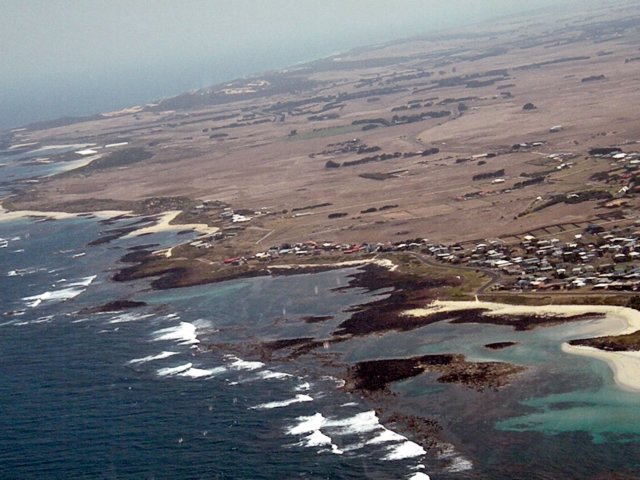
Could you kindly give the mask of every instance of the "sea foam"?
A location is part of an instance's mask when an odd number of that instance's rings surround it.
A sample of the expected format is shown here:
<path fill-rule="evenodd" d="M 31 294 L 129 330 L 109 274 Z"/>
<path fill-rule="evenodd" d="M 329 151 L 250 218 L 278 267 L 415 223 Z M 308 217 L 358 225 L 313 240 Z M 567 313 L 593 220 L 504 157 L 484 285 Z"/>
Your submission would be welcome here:
<path fill-rule="evenodd" d="M 127 313 L 123 313 L 115 316 L 107 323 L 112 324 L 127 323 L 136 321 L 151 317 L 154 315 L 152 314 L 145 314 Z"/>
<path fill-rule="evenodd" d="M 297 423 L 286 430 L 288 435 L 307 435 L 307 439 L 313 435 L 317 438 L 321 438 L 320 433 L 330 438 L 327 432 L 331 435 L 360 436 L 368 436 L 376 431 L 377 435 L 365 442 L 357 443 L 351 446 L 344 447 L 343 451 L 353 451 L 368 446 L 394 443 L 394 445 L 385 445 L 386 453 L 383 460 L 401 460 L 421 456 L 426 453 L 423 447 L 388 429 L 380 423 L 374 410 L 362 412 L 347 418 L 326 418 L 320 412 L 310 416 L 303 416 L 296 419 Z M 303 443 L 308 443 L 306 439 Z"/>
<path fill-rule="evenodd" d="M 400 444 L 389 448 L 388 451 L 389 453 L 382 458 L 385 460 L 401 460 L 421 456 L 427 454 L 423 447 L 413 442 L 407 440 Z"/>
<path fill-rule="evenodd" d="M 290 435 L 305 435 L 301 442 L 295 445 L 306 447 L 329 447 L 331 453 L 340 455 L 344 452 L 338 446 L 334 444 L 331 438 L 320 430 L 325 424 L 327 420 L 321 413 L 317 413 L 311 416 L 304 416 L 296 418 L 299 423 L 285 431 Z"/>
<path fill-rule="evenodd" d="M 270 409 L 279 408 L 285 407 L 293 404 L 313 401 L 313 398 L 311 396 L 303 394 L 297 394 L 294 398 L 281 401 L 275 401 L 261 404 L 251 407 L 251 409 L 262 410 Z"/>
<path fill-rule="evenodd" d="M 344 435 L 359 434 L 371 432 L 383 428 L 373 410 L 365 412 L 359 413 L 351 417 L 343 419 L 328 420 L 325 422 L 325 426 L 330 428 L 337 429 L 337 433 Z"/>
<path fill-rule="evenodd" d="M 180 322 L 179 325 L 158 330 L 152 334 L 155 341 L 178 341 L 178 344 L 183 345 L 191 345 L 199 343 L 196 333 L 196 328 L 193 324 L 186 322 Z"/>
<path fill-rule="evenodd" d="M 162 368 L 157 370 L 157 374 L 160 376 L 171 376 L 179 374 L 188 370 L 192 368 L 193 364 L 191 363 L 187 363 L 180 366 Z"/>
<path fill-rule="evenodd" d="M 426 474 L 421 472 L 418 472 L 408 477 L 408 480 L 430 480 L 430 476 Z"/>
<path fill-rule="evenodd" d="M 151 355 L 144 357 L 133 359 L 128 362 L 130 364 L 139 364 L 162 359 L 170 357 L 179 353 L 179 352 L 168 351 L 164 351 L 155 355 Z"/>
<path fill-rule="evenodd" d="M 74 282 L 67 284 L 66 288 L 52 291 L 48 291 L 38 295 L 23 297 L 23 299 L 28 307 L 35 308 L 44 302 L 61 301 L 65 301 L 74 298 L 84 292 L 86 288 L 91 284 L 96 277 L 95 275 L 82 278 Z M 84 288 L 76 288 L 78 287 L 86 287 Z"/>
<path fill-rule="evenodd" d="M 450 463 L 446 470 L 452 473 L 457 473 L 472 470 L 473 468 L 473 463 L 465 458 L 461 455 L 457 453 L 452 445 L 445 445 L 443 449 L 438 456 L 439 459 L 444 460 L 448 460 Z"/>
<path fill-rule="evenodd" d="M 262 403 L 251 408 L 255 410 L 270 410 L 273 408 L 278 408 L 287 407 L 296 403 L 313 402 L 313 398 L 308 395 L 299 394 L 294 397 L 287 400 L 283 400 L 278 402 L 274 402 Z"/>
<path fill-rule="evenodd" d="M 84 292 L 84 289 L 70 288 L 66 288 L 58 290 L 45 292 L 41 294 L 27 297 L 25 297 L 21 300 L 25 301 L 28 307 L 35 308 L 44 302 L 63 301 L 74 298 Z"/>
<path fill-rule="evenodd" d="M 407 440 L 404 436 L 385 428 L 383 432 L 367 442 L 368 445 L 373 445 L 386 443 L 393 442 L 403 442 Z"/>
<path fill-rule="evenodd" d="M 256 370 L 264 367 L 265 365 L 264 363 L 255 361 L 246 361 L 232 355 L 228 355 L 227 358 L 235 360 L 229 365 L 233 368 L 237 370 Z"/>
<path fill-rule="evenodd" d="M 179 376 L 197 379 L 211 377 L 217 375 L 226 371 L 226 367 L 218 367 L 210 369 L 204 369 L 192 367 L 188 369 L 177 374 Z"/>
<path fill-rule="evenodd" d="M 74 282 L 67 284 L 70 287 L 88 287 L 97 277 L 97 275 L 92 275 L 94 276 L 90 276 L 82 278 Z"/>
<path fill-rule="evenodd" d="M 308 434 L 314 432 L 318 430 L 323 426 L 326 419 L 321 413 L 317 413 L 311 416 L 302 416 L 297 418 L 298 424 L 294 426 L 287 429 L 286 432 L 290 435 L 301 435 Z"/>
<path fill-rule="evenodd" d="M 332 439 L 318 430 L 305 437 L 305 446 L 311 447 L 326 446 L 330 446 L 332 443 Z"/>
<path fill-rule="evenodd" d="M 263 370 L 265 371 L 258 372 L 257 375 L 258 378 L 263 380 L 272 379 L 276 379 L 280 380 L 285 379 L 292 377 L 292 375 L 287 373 L 281 372 L 277 372 L 269 370 Z"/>

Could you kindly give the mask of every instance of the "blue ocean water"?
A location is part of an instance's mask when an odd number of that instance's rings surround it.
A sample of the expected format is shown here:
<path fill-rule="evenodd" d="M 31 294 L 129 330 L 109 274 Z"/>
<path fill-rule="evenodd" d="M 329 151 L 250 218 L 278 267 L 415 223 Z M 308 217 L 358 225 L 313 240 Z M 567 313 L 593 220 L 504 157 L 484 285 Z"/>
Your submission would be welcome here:
<path fill-rule="evenodd" d="M 558 344 L 591 329 L 598 319 L 520 333 L 503 326 L 438 323 L 410 332 L 371 336 L 340 343 L 288 362 L 258 355 L 263 341 L 304 337 L 325 338 L 350 314 L 346 310 L 384 294 L 345 287 L 354 269 L 293 276 L 256 278 L 155 292 L 146 281 L 119 283 L 110 280 L 122 256 L 141 243 L 161 248 L 178 240 L 173 234 L 158 234 L 87 246 L 105 230 L 127 226 L 137 219 L 122 219 L 107 225 L 90 216 L 58 221 L 25 220 L 0 222 L 0 309 L 0 478 L 152 478 L 173 479 L 196 478 L 246 479 L 265 478 L 397 478 L 432 479 L 600 478 L 611 471 L 633 477 L 640 469 L 640 436 L 639 395 L 618 390 L 605 363 L 562 353 Z M 521 380 L 498 391 L 479 391 L 437 383 L 435 374 L 425 374 L 394 385 L 395 396 L 374 404 L 340 389 L 343 362 L 449 352 L 462 353 L 474 361 L 504 361 L 528 366 Z M 435 420 L 444 427 L 437 447 L 425 449 L 380 423 L 378 409 L 401 407 L 407 412 Z M 144 301 L 148 306 L 121 312 L 87 314 L 81 310 L 117 299 Z M 517 341 L 518 346 L 490 352 L 482 345 L 497 341 Z M 313 324 L 302 321 L 307 316 L 329 316 L 333 319 Z"/>
<path fill-rule="evenodd" d="M 105 227 L 90 217 L 61 221 L 17 221 L 0 223 L 0 237 L 7 240 L 7 247 L 0 249 L 0 286 L 3 314 L 0 330 L 0 478 L 366 478 L 394 478 L 411 474 L 418 461 L 413 454 L 397 453 L 393 461 L 394 448 L 412 445 L 405 439 L 364 445 L 385 431 L 372 410 L 360 400 L 337 389 L 338 380 L 323 369 L 322 375 L 308 367 L 247 361 L 232 352 L 208 351 L 208 342 L 250 341 L 268 335 L 274 323 L 284 324 L 284 335 L 304 333 L 294 320 L 301 315 L 336 314 L 336 321 L 346 316 L 341 310 L 367 299 L 361 291 L 337 292 L 333 288 L 346 283 L 346 271 L 291 277 L 255 279 L 162 292 L 151 292 L 145 282 L 121 285 L 109 280 L 117 261 L 136 240 L 86 247 Z M 118 313 L 81 314 L 80 310 L 124 297 L 147 301 L 149 307 Z M 143 242 L 161 244 L 170 240 L 170 235 L 145 236 Z"/>

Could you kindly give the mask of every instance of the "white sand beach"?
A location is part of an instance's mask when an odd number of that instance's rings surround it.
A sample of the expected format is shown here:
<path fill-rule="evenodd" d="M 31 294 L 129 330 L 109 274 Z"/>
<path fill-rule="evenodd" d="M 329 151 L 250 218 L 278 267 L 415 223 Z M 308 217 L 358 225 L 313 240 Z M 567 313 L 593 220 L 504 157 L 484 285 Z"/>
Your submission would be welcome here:
<path fill-rule="evenodd" d="M 560 318 L 589 313 L 606 314 L 605 318 L 599 321 L 597 327 L 589 333 L 596 336 L 622 335 L 629 334 L 640 330 L 640 311 L 625 307 L 596 305 L 555 305 L 533 306 L 513 305 L 476 301 L 441 301 L 437 300 L 423 308 L 408 310 L 403 314 L 414 317 L 423 317 L 442 312 L 451 312 L 479 308 L 489 310 L 485 315 L 534 315 L 555 316 Z M 619 352 L 607 351 L 585 346 L 574 346 L 564 342 L 560 348 L 567 353 L 595 358 L 606 362 L 612 370 L 616 384 L 622 389 L 635 392 L 640 392 L 640 351 L 629 351 Z"/>
<path fill-rule="evenodd" d="M 609 351 L 604 351 L 596 348 L 585 346 L 574 346 L 564 342 L 561 347 L 564 352 L 576 355 L 580 355 L 598 359 L 607 363 L 613 372 L 614 380 L 618 386 L 625 390 L 636 392 L 640 393 L 640 351 L 623 351 L 619 352 Z"/>
<path fill-rule="evenodd" d="M 171 224 L 172 221 L 175 220 L 182 211 L 180 210 L 171 210 L 158 215 L 158 220 L 156 224 L 151 226 L 141 228 L 127 234 L 124 238 L 129 238 L 145 234 L 154 233 L 178 231 L 193 229 L 203 236 L 207 235 L 211 235 L 219 231 L 219 228 L 215 227 L 211 227 L 206 224 Z"/>
<path fill-rule="evenodd" d="M 27 218 L 43 218 L 57 220 L 73 218 L 79 217 L 81 215 L 86 215 L 90 214 L 100 218 L 111 218 L 124 215 L 131 215 L 131 212 L 127 211 L 108 210 L 73 213 L 50 211 L 22 210 L 16 211 L 6 211 L 0 204 L 0 222 L 17 220 Z"/>
<path fill-rule="evenodd" d="M 383 259 L 371 258 L 373 259 L 354 260 L 330 263 L 285 264 L 269 265 L 269 269 L 278 269 L 282 270 L 295 269 L 304 269 L 306 268 L 311 269 L 319 267 L 322 268 L 335 268 L 348 267 L 361 266 L 370 264 L 374 264 L 390 270 L 390 271 L 394 271 L 399 267 L 389 259 Z"/>

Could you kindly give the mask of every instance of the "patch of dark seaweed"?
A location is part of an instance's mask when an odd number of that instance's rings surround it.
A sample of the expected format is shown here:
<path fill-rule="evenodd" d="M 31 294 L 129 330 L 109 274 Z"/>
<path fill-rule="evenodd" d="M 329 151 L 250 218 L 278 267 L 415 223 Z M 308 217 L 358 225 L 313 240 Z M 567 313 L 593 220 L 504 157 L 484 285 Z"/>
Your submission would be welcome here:
<path fill-rule="evenodd" d="M 269 341 L 262 343 L 262 348 L 274 351 L 298 346 L 302 344 L 306 344 L 314 340 L 312 337 L 301 337 L 303 338 L 288 339 L 284 339 Z"/>
<path fill-rule="evenodd" d="M 138 229 L 138 227 L 124 227 L 124 228 L 108 230 L 102 234 L 96 239 L 89 242 L 87 246 L 95 246 L 112 242 L 110 241 L 116 240 Z"/>
<path fill-rule="evenodd" d="M 518 342 L 515 342 L 508 341 L 504 342 L 500 342 L 490 343 L 483 346 L 486 348 L 496 350 L 504 349 L 518 344 Z"/>
<path fill-rule="evenodd" d="M 605 315 L 601 313 L 586 313 L 562 317 L 547 315 L 489 315 L 473 316 L 470 318 L 466 316 L 459 316 L 450 322 L 455 324 L 468 323 L 490 324 L 497 325 L 510 326 L 517 331 L 523 331 L 532 330 L 538 327 L 548 327 L 558 325 L 569 322 L 579 321 L 596 318 L 601 318 Z"/>
<path fill-rule="evenodd" d="M 286 268 L 267 268 L 267 273 L 274 277 L 279 276 L 288 276 L 306 274 L 312 274 L 325 272 L 344 268 L 344 266 L 326 264 L 328 265 L 312 265 L 290 266 Z"/>
<path fill-rule="evenodd" d="M 116 300 L 99 306 L 86 308 L 81 309 L 78 313 L 83 315 L 88 314 L 100 313 L 115 312 L 121 311 L 127 309 L 137 308 L 142 307 L 147 305 L 147 303 L 142 301 L 122 300 Z"/>
<path fill-rule="evenodd" d="M 390 331 L 397 331 L 406 332 L 439 322 L 448 320 L 454 323 L 459 320 L 463 323 L 475 323 L 487 309 L 474 309 L 455 312 L 439 312 L 423 317 L 414 317 L 403 315 L 407 309 L 418 308 L 426 303 L 424 299 L 410 300 L 406 295 L 392 294 L 389 298 L 380 300 L 371 304 L 363 306 L 348 319 L 340 324 L 336 333 L 356 335 L 365 335 Z"/>
<path fill-rule="evenodd" d="M 123 214 L 101 220 L 99 222 L 100 224 L 105 225 L 111 225 L 116 223 L 122 220 L 131 220 L 132 218 L 130 214 Z M 141 217 L 133 222 L 128 224 L 127 227 L 130 227 L 135 225 L 139 225 L 150 222 L 155 220 L 151 217 L 145 216 L 147 217 Z"/>
<path fill-rule="evenodd" d="M 100 220 L 101 221 L 97 222 L 103 225 L 111 225 L 121 220 L 132 218 L 127 214 L 122 214 L 116 216 Z"/>
<path fill-rule="evenodd" d="M 350 339 L 350 337 L 332 337 L 331 339 L 319 340 L 312 340 L 305 343 L 300 344 L 291 350 L 287 357 L 289 359 L 295 359 L 301 356 L 306 355 L 310 353 L 315 350 L 322 348 L 327 348 L 333 344 L 342 342 L 346 341 Z"/>
<path fill-rule="evenodd" d="M 347 380 L 346 389 L 351 390 L 373 392 L 387 389 L 389 384 L 404 379 L 419 375 L 426 371 L 426 365 L 447 365 L 454 361 L 454 355 L 447 354 L 445 355 L 428 355 L 404 359 L 391 359 L 367 361 L 358 363 L 350 368 L 347 374 Z"/>
<path fill-rule="evenodd" d="M 498 362 L 468 362 L 462 354 L 441 354 L 439 355 L 427 355 L 403 359 L 389 359 L 361 362 L 354 365 L 347 370 L 345 389 L 366 394 L 381 392 L 388 392 L 388 387 L 392 383 L 429 372 L 442 374 L 436 381 L 442 383 L 456 383 L 480 391 L 486 388 L 492 388 L 496 389 L 506 385 L 511 376 L 524 371 L 524 367 Z"/>
<path fill-rule="evenodd" d="M 525 370 L 525 367 L 498 362 L 482 362 L 476 363 L 463 361 L 456 363 L 441 376 L 436 380 L 441 383 L 457 383 L 479 391 L 489 388 L 497 389 L 508 384 L 509 377 Z"/>
<path fill-rule="evenodd" d="M 124 256 L 120 258 L 120 261 L 124 263 L 138 263 L 146 261 L 151 258 L 152 254 L 149 250 L 142 249 L 138 249 L 124 255 Z"/>
<path fill-rule="evenodd" d="M 640 350 L 640 332 L 633 332 L 635 333 L 615 336 L 608 336 L 585 339 L 577 339 L 569 342 L 570 345 L 579 346 L 586 346 L 606 351 L 636 351 Z"/>
<path fill-rule="evenodd" d="M 330 320 L 334 318 L 333 316 L 305 316 L 307 317 L 302 317 L 302 320 L 306 323 L 312 324 L 317 323 L 321 323 Z"/>
<path fill-rule="evenodd" d="M 232 353 L 247 359 L 265 362 L 275 361 L 293 361 L 316 350 L 330 345 L 348 340 L 348 337 L 336 337 L 329 339 L 315 339 L 311 337 L 294 338 L 260 341 L 221 343 L 214 343 L 206 346 L 206 350 L 227 354 Z M 331 374 L 338 375 L 338 371 L 342 372 L 343 366 L 334 357 L 338 354 L 332 354 L 333 356 L 330 360 L 319 354 L 312 361 L 316 366 L 321 365 L 337 370 Z"/>
<path fill-rule="evenodd" d="M 393 330 L 402 331 L 412 330 L 436 322 L 451 318 L 452 314 L 438 314 L 428 317 L 408 317 L 403 314 L 407 309 L 420 308 L 434 299 L 436 295 L 435 290 L 442 287 L 455 285 L 457 280 L 449 279 L 432 279 L 396 272 L 392 272 L 385 268 L 375 265 L 368 265 L 351 275 L 349 286 L 341 288 L 363 288 L 370 292 L 379 291 L 383 289 L 393 289 L 386 297 L 370 303 L 354 307 L 348 310 L 352 314 L 350 318 L 339 325 L 335 334 L 365 335 Z"/>
<path fill-rule="evenodd" d="M 156 243 L 152 243 L 150 244 L 146 244 L 129 247 L 127 250 L 133 251 L 146 250 L 160 246 L 161 245 Z"/>
<path fill-rule="evenodd" d="M 391 287 L 397 290 L 407 290 L 412 291 L 456 285 L 457 281 L 453 279 L 431 279 L 389 270 L 388 268 L 374 264 L 368 264 L 361 267 L 355 272 L 349 276 L 350 280 L 348 285 L 344 287 L 339 287 L 337 290 L 352 288 L 362 288 L 369 292 Z"/>
<path fill-rule="evenodd" d="M 444 428 L 436 419 L 425 418 L 417 415 L 409 415 L 396 410 L 388 411 L 384 408 L 376 408 L 376 413 L 381 423 L 394 431 L 409 437 L 414 441 L 418 443 L 424 448 L 428 450 L 438 447 L 439 442 L 438 440 Z"/>

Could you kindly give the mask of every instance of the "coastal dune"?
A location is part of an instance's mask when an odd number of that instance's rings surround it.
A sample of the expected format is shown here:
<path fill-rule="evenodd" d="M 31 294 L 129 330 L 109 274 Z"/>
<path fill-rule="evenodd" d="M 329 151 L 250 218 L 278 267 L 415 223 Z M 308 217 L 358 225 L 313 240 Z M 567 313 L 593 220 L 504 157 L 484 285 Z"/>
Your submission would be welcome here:
<path fill-rule="evenodd" d="M 486 309 L 486 316 L 497 315 L 534 315 L 542 317 L 557 317 L 559 320 L 577 315 L 594 314 L 605 314 L 604 318 L 598 321 L 597 329 L 592 332 L 595 336 L 626 335 L 640 330 L 640 311 L 625 307 L 596 305 L 556 305 L 534 306 L 513 305 L 476 301 L 442 301 L 436 300 L 425 307 L 406 311 L 404 315 L 410 317 L 423 317 L 444 312 L 453 312 L 474 309 Z M 616 385 L 625 390 L 640 393 L 640 351 L 606 351 L 591 347 L 570 345 L 564 342 L 561 346 L 562 351 L 571 354 L 585 356 L 603 361 L 611 368 Z"/>
<path fill-rule="evenodd" d="M 110 218 L 125 215 L 130 215 L 133 213 L 129 211 L 108 210 L 90 211 L 78 213 L 73 213 L 50 211 L 24 210 L 9 211 L 4 209 L 0 204 L 0 221 L 11 221 L 30 218 L 42 218 L 56 220 L 62 220 L 66 219 L 77 218 L 82 215 L 90 214 L 102 218 Z"/>
<path fill-rule="evenodd" d="M 215 227 L 211 227 L 205 224 L 171 224 L 182 212 L 181 210 L 170 210 L 158 215 L 158 220 L 156 224 L 138 229 L 126 235 L 124 238 L 128 238 L 147 234 L 164 232 L 179 231 L 192 229 L 203 235 L 210 235 L 219 231 L 219 228 Z"/>

